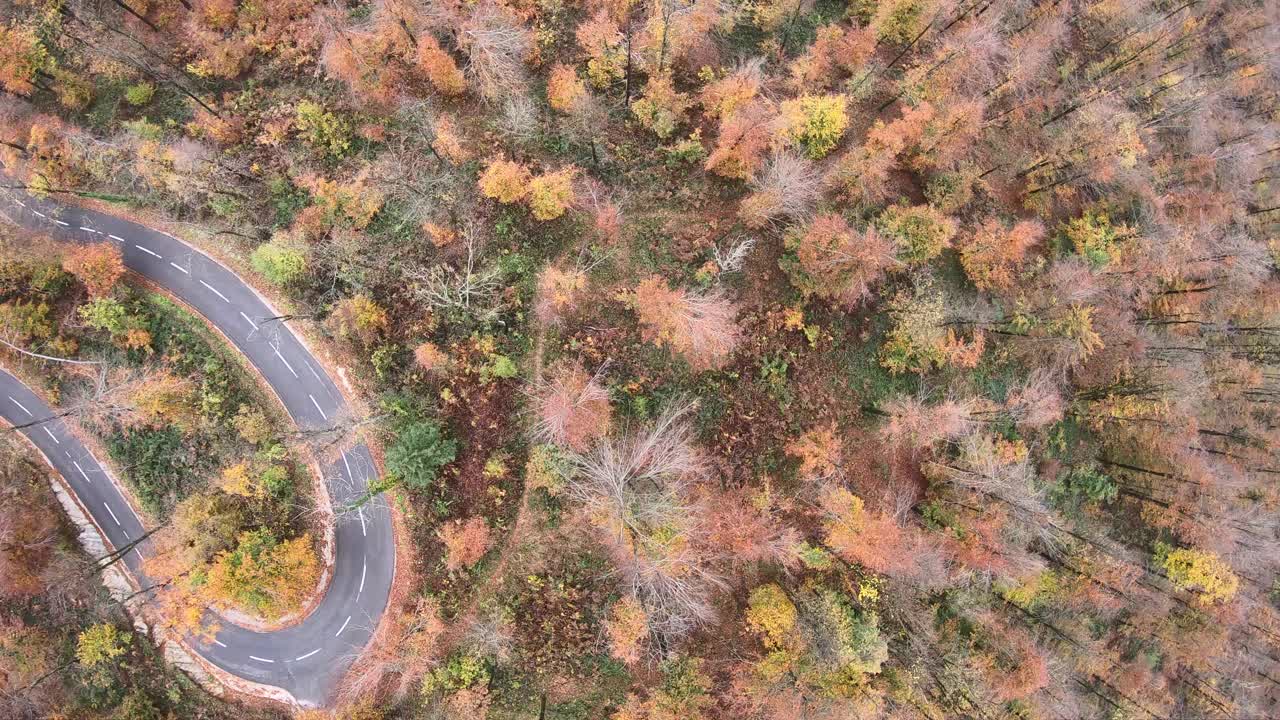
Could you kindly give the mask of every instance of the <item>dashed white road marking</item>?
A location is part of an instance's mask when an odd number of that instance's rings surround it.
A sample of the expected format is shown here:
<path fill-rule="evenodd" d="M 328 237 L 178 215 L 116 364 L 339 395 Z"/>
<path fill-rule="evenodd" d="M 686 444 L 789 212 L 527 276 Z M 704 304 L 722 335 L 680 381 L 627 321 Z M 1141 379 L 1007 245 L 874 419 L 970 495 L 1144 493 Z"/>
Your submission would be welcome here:
<path fill-rule="evenodd" d="M 190 271 L 183 267 L 171 261 L 170 260 L 169 264 L 176 269 L 188 275 L 190 274 Z"/>
<path fill-rule="evenodd" d="M 35 215 L 36 215 L 41 218 L 45 218 L 47 217 L 45 214 L 38 211 L 33 211 Z"/>
<path fill-rule="evenodd" d="M 318 402 L 314 397 L 314 396 L 309 394 L 309 398 L 310 398 L 313 404 L 320 413 L 323 419 L 327 420 L 327 414 L 323 410 Z M 295 375 L 296 378 L 296 372 Z"/>
<path fill-rule="evenodd" d="M 363 512 L 363 507 L 358 508 L 358 512 L 361 523 L 362 531 L 362 536 L 367 536 L 367 529 Z"/>
<path fill-rule="evenodd" d="M 249 323 L 255 330 L 259 330 L 259 326 L 248 316 L 242 311 L 240 313 L 241 317 L 245 319 L 245 321 Z"/>
<path fill-rule="evenodd" d="M 122 243 L 126 241 L 122 238 L 116 235 L 112 234 L 108 234 L 108 237 L 113 240 L 114 240 Z"/>
<path fill-rule="evenodd" d="M 79 226 L 79 230 L 80 229 L 87 232 L 93 233 L 97 233 L 98 231 L 91 227 L 85 226 Z"/>
<path fill-rule="evenodd" d="M 59 225 L 60 225 L 65 227 L 70 225 L 69 223 L 61 220 L 56 219 L 53 221 Z"/>
<path fill-rule="evenodd" d="M 221 647 L 225 648 L 228 646 L 214 638 L 213 643 Z"/>
<path fill-rule="evenodd" d="M 273 348 L 275 354 L 288 369 L 295 378 L 298 378 L 299 376 L 291 365 L 283 356 L 280 352 L 278 348 Z M 313 400 L 314 403 L 314 397 Z"/>
<path fill-rule="evenodd" d="M 347 626 L 351 619 L 351 616 L 348 616 L 340 628 L 335 635 L 335 637 L 340 636 Z"/>
<path fill-rule="evenodd" d="M 26 208 L 27 206 L 23 202 L 19 200 L 15 200 L 16 203 L 21 207 Z"/>
<path fill-rule="evenodd" d="M 87 482 L 92 483 L 91 479 L 83 469 L 78 462 L 73 460 L 73 463 L 82 476 Z"/>
<path fill-rule="evenodd" d="M 295 657 L 295 661 L 299 661 L 304 660 L 320 652 L 319 648 L 316 649 L 296 658 Z"/>
<path fill-rule="evenodd" d="M 200 279 L 200 283 L 206 288 L 215 294 L 225 302 L 229 303 L 229 299 L 210 284 Z"/>
<path fill-rule="evenodd" d="M 345 451 L 341 451 L 341 456 L 349 478 L 350 480 L 354 481 L 355 479 L 348 461 Z"/>
<path fill-rule="evenodd" d="M 59 439 L 46 427 L 42 428 L 51 439 L 53 439 L 56 444 L 61 444 Z"/>
<path fill-rule="evenodd" d="M 135 247 L 157 258 L 161 258 L 162 256 L 146 247 L 136 244 L 135 243 Z"/>
<path fill-rule="evenodd" d="M 267 663 L 273 663 L 276 661 L 251 655 L 250 654 L 249 658 L 256 661 Z"/>
<path fill-rule="evenodd" d="M 120 522 L 113 511 L 110 507 L 108 503 L 104 502 L 104 505 L 117 525 L 117 526 L 121 526 Z"/>
<path fill-rule="evenodd" d="M 10 401 L 12 402 L 24 411 L 29 417 L 33 417 L 33 414 L 21 403 L 11 396 L 8 396 Z"/>
<path fill-rule="evenodd" d="M 362 574 L 360 583 L 357 594 L 357 600 L 362 592 L 365 582 L 367 571 L 367 555 L 362 562 Z"/>
<path fill-rule="evenodd" d="M 145 562 L 146 560 L 138 548 L 135 547 L 135 553 L 141 562 Z"/>

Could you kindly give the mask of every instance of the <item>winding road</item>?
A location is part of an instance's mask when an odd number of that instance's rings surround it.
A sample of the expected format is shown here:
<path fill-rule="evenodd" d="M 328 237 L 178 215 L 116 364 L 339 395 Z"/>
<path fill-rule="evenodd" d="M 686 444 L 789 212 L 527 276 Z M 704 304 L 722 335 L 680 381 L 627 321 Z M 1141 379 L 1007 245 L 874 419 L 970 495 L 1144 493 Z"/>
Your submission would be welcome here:
<path fill-rule="evenodd" d="M 349 413 L 340 391 L 308 349 L 282 321 L 276 311 L 238 276 L 209 257 L 172 236 L 110 215 L 39 199 L 16 191 L 0 191 L 0 212 L 18 224 L 61 240 L 81 243 L 111 242 L 121 249 L 126 267 L 172 293 L 215 325 L 263 375 L 301 430 L 320 430 Z M 207 661 L 243 679 L 284 689 L 301 705 L 324 706 L 346 669 L 370 639 L 387 604 L 395 570 L 394 538 L 387 500 L 379 495 L 355 513 L 337 513 L 332 576 L 324 598 L 302 622 L 281 630 L 261 633 L 223 620 L 212 642 L 188 641 Z M 57 418 L 55 412 L 13 376 L 0 371 L 0 415 L 21 430 L 64 478 L 113 547 L 123 547 L 144 534 L 144 525 L 126 502 L 113 479 Z M 363 443 L 344 448 L 338 461 L 324 469 L 324 480 L 336 510 L 362 496 L 377 470 L 368 449 Z M 149 544 L 145 540 L 123 560 L 143 587 L 150 585 L 140 566 Z"/>

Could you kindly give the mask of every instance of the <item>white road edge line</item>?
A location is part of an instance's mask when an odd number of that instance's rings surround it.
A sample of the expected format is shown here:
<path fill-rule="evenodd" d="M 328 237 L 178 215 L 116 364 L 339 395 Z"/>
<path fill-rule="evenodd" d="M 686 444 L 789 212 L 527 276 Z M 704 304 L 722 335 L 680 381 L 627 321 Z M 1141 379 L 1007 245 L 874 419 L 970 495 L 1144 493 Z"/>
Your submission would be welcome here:
<path fill-rule="evenodd" d="M 304 660 L 320 652 L 319 648 L 316 649 L 296 658 L 295 657 L 295 661 L 299 661 Z"/>
<path fill-rule="evenodd" d="M 263 658 L 251 655 L 249 655 L 249 658 L 256 661 L 267 663 L 273 663 L 276 661 L 269 659 Z"/>
<path fill-rule="evenodd" d="M 314 396 L 309 394 L 309 398 L 310 398 L 313 404 L 320 413 L 323 419 L 327 421 L 327 415 L 322 409 L 318 402 L 314 397 Z M 296 378 L 296 372 L 295 375 Z"/>
<path fill-rule="evenodd" d="M 255 330 L 259 330 L 259 326 L 248 316 L 242 311 L 240 313 L 241 317 L 245 319 Z"/>
<path fill-rule="evenodd" d="M 177 269 L 185 274 L 189 275 L 190 271 L 183 267 L 171 261 L 168 263 L 173 267 Z"/>
<path fill-rule="evenodd" d="M 272 348 L 275 354 L 281 361 L 296 379 L 300 377 L 299 376 L 291 365 L 283 356 L 280 352 L 278 348 Z M 314 403 L 314 397 L 313 400 Z"/>
<path fill-rule="evenodd" d="M 351 616 L 348 616 L 340 628 L 335 635 L 335 637 L 340 636 L 347 626 L 351 619 Z"/>
<path fill-rule="evenodd" d="M 225 302 L 230 303 L 229 299 L 215 288 L 203 280 L 199 280 L 201 284 L 215 294 Z"/>
<path fill-rule="evenodd" d="M 59 439 L 46 427 L 41 427 L 51 439 L 53 439 L 56 444 L 61 444 Z"/>
<path fill-rule="evenodd" d="M 317 380 L 322 380 L 321 376 L 318 373 L 310 364 L 309 362 L 305 361 L 304 362 L 309 370 Z"/>
<path fill-rule="evenodd" d="M 104 502 L 104 505 L 117 525 L 117 526 L 121 526 L 120 522 L 110 507 L 108 503 Z"/>
<path fill-rule="evenodd" d="M 78 462 L 73 460 L 73 463 L 77 469 L 87 482 L 92 483 L 91 479 L 83 469 Z"/>
<path fill-rule="evenodd" d="M 141 245 L 135 244 L 135 247 L 157 258 L 161 258 L 162 256 L 155 252 Z"/>
<path fill-rule="evenodd" d="M 21 403 L 11 396 L 8 396 L 10 400 L 25 412 L 29 417 L 33 417 L 33 414 Z"/>

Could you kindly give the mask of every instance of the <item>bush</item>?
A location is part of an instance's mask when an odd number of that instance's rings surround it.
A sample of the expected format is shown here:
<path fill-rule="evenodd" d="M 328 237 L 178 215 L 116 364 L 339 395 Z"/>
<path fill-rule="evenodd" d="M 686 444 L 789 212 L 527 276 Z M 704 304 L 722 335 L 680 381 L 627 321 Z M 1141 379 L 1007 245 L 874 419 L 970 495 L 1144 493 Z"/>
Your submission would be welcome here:
<path fill-rule="evenodd" d="M 303 276 L 306 270 L 306 263 L 303 253 L 295 249 L 283 247 L 273 241 L 259 246 L 251 254 L 251 263 L 254 269 L 274 284 L 281 286 L 289 285 Z"/>
<path fill-rule="evenodd" d="M 301 101 L 295 109 L 295 124 L 304 140 L 317 150 L 323 151 L 336 158 L 343 156 L 350 147 L 352 130 L 348 121 L 333 113 L 326 110 L 320 104 L 310 101 Z"/>
<path fill-rule="evenodd" d="M 457 442 L 445 436 L 441 423 L 432 419 L 414 421 L 403 428 L 387 452 L 386 463 L 388 470 L 411 488 L 418 490 L 428 489 L 435 481 L 440 468 L 454 460 L 457 450 Z"/>
<path fill-rule="evenodd" d="M 125 91 L 124 95 L 127 102 L 131 105 L 138 107 L 146 105 L 153 99 L 155 91 L 155 86 L 151 83 L 144 81 L 128 86 Z"/>

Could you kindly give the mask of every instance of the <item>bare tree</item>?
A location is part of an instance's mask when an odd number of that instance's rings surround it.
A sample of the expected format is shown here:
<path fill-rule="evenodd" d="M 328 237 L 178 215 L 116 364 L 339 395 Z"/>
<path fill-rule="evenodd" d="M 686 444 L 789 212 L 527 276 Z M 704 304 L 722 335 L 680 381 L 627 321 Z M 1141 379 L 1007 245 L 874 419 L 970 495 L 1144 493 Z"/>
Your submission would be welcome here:
<path fill-rule="evenodd" d="M 427 268 L 412 270 L 408 273 L 410 278 L 418 282 L 417 298 L 436 310 L 453 310 L 469 315 L 481 321 L 492 319 L 500 310 L 501 272 L 496 266 L 483 266 L 480 261 L 483 249 L 479 234 L 474 225 L 468 224 L 462 231 L 467 256 L 458 269 L 439 262 Z"/>
<path fill-rule="evenodd" d="M 810 214 L 820 195 L 820 175 L 812 162 L 790 151 L 783 150 L 774 153 L 766 162 L 764 167 L 751 182 L 753 193 L 742 201 L 739 214 L 749 227 L 760 228 L 784 218 L 803 219 Z"/>
<path fill-rule="evenodd" d="M 486 100 L 493 101 L 523 86 L 527 80 L 524 62 L 532 47 L 530 32 L 515 20 L 502 6 L 494 2 L 481 2 L 462 25 L 458 37 L 458 44 L 469 57 L 468 70 Z"/>
<path fill-rule="evenodd" d="M 628 432 L 619 438 L 599 443 L 592 452 L 576 459 L 578 471 L 569 486 L 570 495 L 582 503 L 585 514 L 593 520 L 614 556 L 627 587 L 644 606 L 656 641 L 662 646 L 711 618 L 710 590 L 723 581 L 710 570 L 700 552 L 698 538 L 704 533 L 689 497 L 690 485 L 706 471 L 693 445 L 693 435 L 687 417 L 695 407 L 690 403 L 674 403 L 647 429 Z"/>

